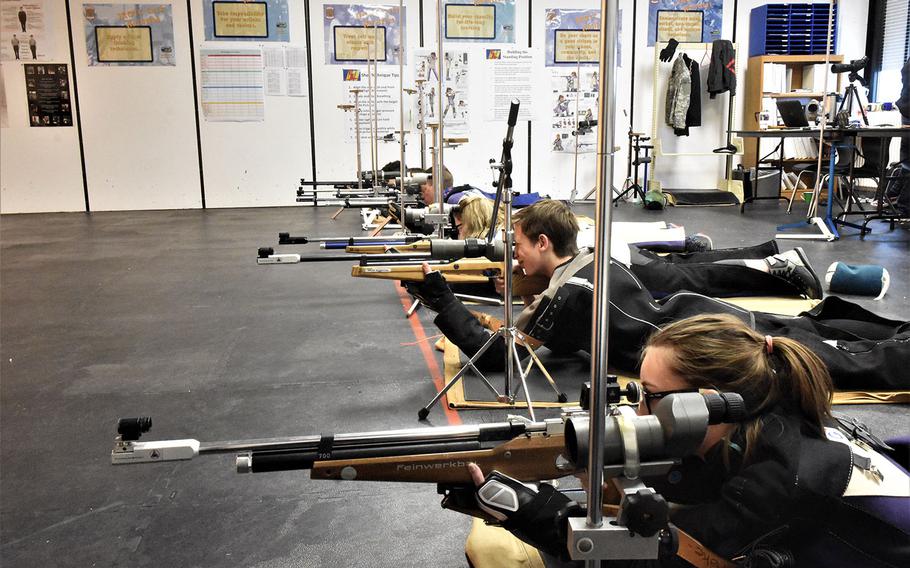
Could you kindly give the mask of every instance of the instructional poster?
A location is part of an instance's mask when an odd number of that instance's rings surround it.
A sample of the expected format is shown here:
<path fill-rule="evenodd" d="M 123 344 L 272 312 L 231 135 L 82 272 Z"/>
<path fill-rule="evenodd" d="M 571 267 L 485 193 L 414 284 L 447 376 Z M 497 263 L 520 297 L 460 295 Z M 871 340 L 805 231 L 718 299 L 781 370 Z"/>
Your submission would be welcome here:
<path fill-rule="evenodd" d="M 268 42 L 290 42 L 289 25 L 289 16 L 287 0 L 203 0 L 203 15 L 206 41 L 245 41 Z"/>
<path fill-rule="evenodd" d="M 723 18 L 723 0 L 649 0 L 648 5 L 649 10 L 648 19 L 648 46 L 653 46 L 656 41 L 666 41 L 672 38 L 678 41 L 709 43 L 721 38 Z M 699 24 L 701 28 L 701 35 L 696 38 L 696 28 Z M 679 12 L 692 12 L 689 14 L 679 14 Z"/>
<path fill-rule="evenodd" d="M 555 68 L 551 70 L 551 94 L 550 98 L 551 110 L 551 150 L 555 152 L 575 152 L 576 147 L 579 153 L 594 152 L 596 148 L 596 123 L 598 112 L 598 98 L 599 84 L 598 67 L 579 65 L 575 67 Z"/>
<path fill-rule="evenodd" d="M 520 100 L 518 120 L 533 120 L 537 117 L 533 107 L 532 91 L 537 51 L 531 48 L 505 48 L 503 49 L 486 49 L 484 63 L 486 79 L 486 95 L 485 100 L 493 104 L 486 104 L 485 121 L 507 121 L 512 99 Z"/>
<path fill-rule="evenodd" d="M 214 49 L 204 48 L 200 51 L 201 67 L 201 84 L 203 113 L 207 121 L 225 121 L 229 122 L 250 121 L 264 121 L 264 101 L 263 58 L 261 49 Z"/>
<path fill-rule="evenodd" d="M 396 135 L 400 124 L 399 111 L 399 72 L 397 68 L 380 67 L 372 79 L 366 69 L 341 69 L 344 86 L 348 93 L 347 104 L 358 106 L 359 110 L 356 114 L 353 109 L 345 112 L 348 116 L 348 129 L 347 140 L 354 143 L 356 136 L 355 116 L 359 117 L 361 145 L 369 145 L 371 128 L 375 125 L 377 138 L 383 143 L 393 143 L 398 146 L 398 139 Z M 371 80 L 376 82 L 375 97 L 370 91 Z M 376 116 L 375 123 L 372 122 L 374 108 Z"/>
<path fill-rule="evenodd" d="M 168 66 L 176 66 L 172 7 L 168 4 L 84 4 L 83 11 L 88 66 L 133 66 L 137 65 Z"/>
<path fill-rule="evenodd" d="M 24 64 L 24 69 L 27 100 L 29 107 L 29 124 L 33 127 L 65 127 L 72 126 L 72 112 L 67 68 L 67 64 Z"/>
<path fill-rule="evenodd" d="M 325 4 L 323 10 L 325 49 L 325 60 L 327 65 L 349 65 L 375 59 L 381 64 L 398 66 L 407 49 L 404 32 L 406 28 L 406 8 L 399 14 L 398 6 L 382 6 L 351 4 Z"/>
<path fill-rule="evenodd" d="M 515 0 L 446 0 L 444 8 L 444 27 L 446 40 L 460 42 L 478 42 L 515 43 Z"/>
<path fill-rule="evenodd" d="M 0 0 L 0 60 L 19 61 L 24 62 L 53 59 L 53 36 L 51 32 L 51 24 L 47 8 L 49 4 L 48 0 L 31 1 L 13 0 Z"/>
<path fill-rule="evenodd" d="M 469 133 L 469 94 L 468 89 L 470 73 L 468 52 L 459 50 L 446 50 L 442 63 L 442 72 L 444 73 L 442 106 L 440 110 L 438 90 L 438 72 L 439 62 L 435 50 L 422 48 L 415 51 L 415 80 L 423 80 L 423 101 L 418 96 L 416 112 L 418 117 L 422 115 L 427 123 L 439 124 L 439 113 L 443 116 L 444 134 L 445 138 L 460 137 L 467 137 Z"/>

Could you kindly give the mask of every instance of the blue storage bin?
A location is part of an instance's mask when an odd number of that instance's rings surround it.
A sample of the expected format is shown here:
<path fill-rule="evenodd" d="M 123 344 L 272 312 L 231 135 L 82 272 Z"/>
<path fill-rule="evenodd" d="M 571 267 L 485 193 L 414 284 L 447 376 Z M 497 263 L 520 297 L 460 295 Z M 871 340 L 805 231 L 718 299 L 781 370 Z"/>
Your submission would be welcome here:
<path fill-rule="evenodd" d="M 827 46 L 826 34 L 828 27 L 829 3 L 819 4 L 769 4 L 757 7 L 751 11 L 750 18 L 749 56 L 766 55 L 807 55 L 824 54 Z M 837 23 L 837 5 L 834 7 L 834 26 L 832 30 L 832 53 L 836 53 Z"/>

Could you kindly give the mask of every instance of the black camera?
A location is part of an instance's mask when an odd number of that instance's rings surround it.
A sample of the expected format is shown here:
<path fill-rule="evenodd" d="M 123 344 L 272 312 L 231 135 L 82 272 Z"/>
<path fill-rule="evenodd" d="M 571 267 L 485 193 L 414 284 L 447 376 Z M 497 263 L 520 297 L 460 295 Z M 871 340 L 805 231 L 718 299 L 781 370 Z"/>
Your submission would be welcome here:
<path fill-rule="evenodd" d="M 861 85 L 866 86 L 867 82 L 865 78 L 859 75 L 859 71 L 867 67 L 869 61 L 868 56 L 863 56 L 862 58 L 853 60 L 848 63 L 835 63 L 831 65 L 831 72 L 836 74 L 845 73 L 849 73 L 848 79 L 851 81 L 859 81 Z"/>
<path fill-rule="evenodd" d="M 848 63 L 835 63 L 831 65 L 831 72 L 834 73 L 859 72 L 867 66 L 869 57 L 865 56 L 859 59 L 853 60 Z"/>

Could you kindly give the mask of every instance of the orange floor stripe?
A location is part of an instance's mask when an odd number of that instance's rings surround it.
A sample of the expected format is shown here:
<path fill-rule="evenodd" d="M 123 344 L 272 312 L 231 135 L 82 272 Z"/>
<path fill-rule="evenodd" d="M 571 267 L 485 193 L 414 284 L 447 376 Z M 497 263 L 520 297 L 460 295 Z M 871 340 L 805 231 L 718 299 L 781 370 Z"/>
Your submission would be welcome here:
<path fill-rule="evenodd" d="M 433 349 L 433 344 L 427 340 L 426 333 L 418 316 L 411 316 L 408 320 L 438 393 L 445 387 L 444 377 L 441 371 Z M 449 407 L 447 398 L 443 397 L 440 402 L 449 424 L 454 425 L 462 424 L 459 415 Z M 413 301 L 411 297 L 396 281 L 395 288 L 400 298 L 405 314 Z M 437 411 L 433 408 L 430 413 Z"/>

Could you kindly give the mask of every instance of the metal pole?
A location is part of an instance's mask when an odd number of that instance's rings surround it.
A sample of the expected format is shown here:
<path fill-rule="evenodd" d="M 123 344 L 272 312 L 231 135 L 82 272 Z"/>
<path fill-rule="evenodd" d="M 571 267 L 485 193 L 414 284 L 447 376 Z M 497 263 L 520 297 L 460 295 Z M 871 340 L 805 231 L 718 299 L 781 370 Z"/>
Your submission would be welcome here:
<path fill-rule="evenodd" d="M 437 167 L 433 177 L 438 207 L 437 213 L 443 213 L 443 194 L 445 189 L 443 185 L 444 159 L 443 161 L 444 131 L 442 112 L 443 108 L 443 90 L 444 86 L 442 61 L 444 57 L 443 46 L 444 24 L 444 9 L 442 0 L 437 0 L 437 45 L 436 70 L 438 82 L 438 91 L 437 95 L 438 141 L 436 152 Z M 445 238 L 444 224 L 440 224 L 437 229 L 439 238 Z"/>
<path fill-rule="evenodd" d="M 425 121 L 426 117 L 425 108 L 425 104 L 424 79 L 417 78 L 418 111 L 418 128 L 420 132 L 420 162 L 422 170 L 426 170 L 426 125 Z"/>
<path fill-rule="evenodd" d="M 399 0 L 398 23 L 399 21 L 399 44 L 398 48 L 399 64 L 399 94 L 400 102 L 399 106 L 400 116 L 400 153 L 399 170 L 401 182 L 399 189 L 399 206 L 400 224 L 404 232 L 407 233 L 407 229 L 404 222 L 404 204 L 406 191 L 404 189 L 404 182 L 407 175 L 407 169 L 405 163 L 405 138 L 404 125 L 405 121 L 404 98 L 405 94 L 403 84 L 404 62 L 404 55 L 403 46 L 405 41 L 404 36 L 405 31 L 402 19 L 403 11 L 403 0 Z"/>
<path fill-rule="evenodd" d="M 370 137 L 371 172 L 375 173 L 370 187 L 375 187 L 376 158 L 374 145 L 375 139 L 374 124 L 372 117 L 375 110 L 372 96 L 373 86 L 373 78 L 371 60 L 368 48 L 367 61 L 368 88 L 367 92 L 368 108 L 370 114 L 368 118 Z M 374 54 L 376 46 L 372 45 Z"/>
<path fill-rule="evenodd" d="M 574 170 L 573 187 L 570 200 L 573 204 L 577 195 L 578 163 L 578 157 L 579 151 L 578 147 L 579 133 L 579 107 L 581 74 L 580 69 L 580 49 L 577 55 L 577 70 L 575 99 L 575 121 L 576 123 L 574 131 L 575 148 L 574 155 Z"/>
<path fill-rule="evenodd" d="M 354 104 L 355 121 L 356 143 L 356 178 L 358 181 L 358 190 L 362 192 L 363 186 L 363 182 L 361 158 L 361 142 L 360 119 L 360 114 L 359 99 L 360 89 L 353 89 L 355 105 Z"/>
<path fill-rule="evenodd" d="M 373 73 L 373 90 L 372 94 L 373 100 L 373 113 L 372 118 L 374 126 L 374 137 L 373 141 L 375 158 L 374 162 L 373 181 L 373 188 L 377 187 L 379 166 L 378 145 L 378 48 L 378 26 L 374 22 L 374 35 L 373 52 L 374 56 Z"/>
<path fill-rule="evenodd" d="M 608 367 L 609 319 L 609 274 L 611 227 L 611 192 L 614 164 L 616 47 L 618 20 L 618 0 L 601 0 L 600 69 L 600 82 L 598 98 L 598 122 L 596 216 L 595 221 L 596 237 L 594 290 L 596 295 L 592 334 L 591 397 L 587 500 L 588 506 L 587 522 L 589 527 L 600 527 L 603 521 L 602 496 L 606 398 L 605 383 Z M 588 561 L 587 566 L 596 568 L 598 561 Z"/>

